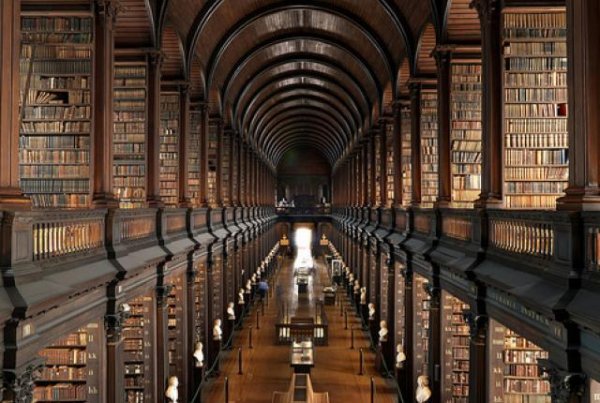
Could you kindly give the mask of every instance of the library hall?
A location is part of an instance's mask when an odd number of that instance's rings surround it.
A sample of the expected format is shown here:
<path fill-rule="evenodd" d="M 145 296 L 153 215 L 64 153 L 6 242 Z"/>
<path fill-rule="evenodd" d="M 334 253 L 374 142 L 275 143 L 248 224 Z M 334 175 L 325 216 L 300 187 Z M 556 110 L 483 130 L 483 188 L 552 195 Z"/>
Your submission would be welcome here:
<path fill-rule="evenodd" d="M 0 0 L 0 403 L 600 403 L 600 0 Z"/>

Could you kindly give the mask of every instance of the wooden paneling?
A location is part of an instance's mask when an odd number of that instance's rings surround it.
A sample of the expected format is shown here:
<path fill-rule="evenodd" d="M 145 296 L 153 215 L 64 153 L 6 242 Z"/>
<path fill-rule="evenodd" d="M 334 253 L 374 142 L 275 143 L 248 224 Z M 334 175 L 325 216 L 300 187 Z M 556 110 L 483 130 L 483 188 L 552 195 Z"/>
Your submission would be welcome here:
<path fill-rule="evenodd" d="M 122 9 L 117 18 L 115 37 L 115 45 L 117 48 L 138 47 L 148 47 L 153 45 L 153 33 L 152 35 L 153 26 L 150 12 L 150 7 L 147 3 L 147 0 L 121 0 Z"/>
<path fill-rule="evenodd" d="M 428 23 L 425 27 L 419 39 L 419 42 L 417 58 L 417 70 L 418 74 L 431 75 L 435 74 L 436 70 L 435 58 L 432 56 L 432 52 L 436 44 L 436 37 L 434 28 L 432 24 Z"/>
<path fill-rule="evenodd" d="M 165 81 L 183 78 L 183 65 L 184 59 L 183 48 L 177 33 L 172 26 L 167 26 L 164 31 L 162 38 L 162 45 L 161 47 L 164 55 L 164 59 L 162 67 L 162 80 Z"/>
<path fill-rule="evenodd" d="M 449 42 L 472 41 L 476 42 L 480 40 L 481 36 L 479 19 L 475 8 L 469 8 L 470 0 L 450 0 L 446 23 L 446 30 Z"/>

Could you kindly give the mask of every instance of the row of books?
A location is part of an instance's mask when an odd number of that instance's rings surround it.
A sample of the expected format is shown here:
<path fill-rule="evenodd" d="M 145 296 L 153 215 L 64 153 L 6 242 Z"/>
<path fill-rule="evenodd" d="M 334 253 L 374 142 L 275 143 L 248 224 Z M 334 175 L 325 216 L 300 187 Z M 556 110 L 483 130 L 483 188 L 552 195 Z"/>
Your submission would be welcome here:
<path fill-rule="evenodd" d="M 60 383 L 50 386 L 38 386 L 34 389 L 33 396 L 34 401 L 50 401 L 73 400 L 85 401 L 87 398 L 87 385 L 76 385 L 69 383 Z"/>
<path fill-rule="evenodd" d="M 22 149 L 19 154 L 21 163 L 25 164 L 36 163 L 76 164 L 89 163 L 89 150 L 36 150 Z"/>
<path fill-rule="evenodd" d="M 557 196 L 553 195 L 552 196 L 534 195 L 525 195 L 517 196 L 505 195 L 505 206 L 508 208 L 535 208 L 544 209 L 555 208 Z"/>
<path fill-rule="evenodd" d="M 128 176 L 124 177 L 119 177 L 114 179 L 114 185 L 120 187 L 125 187 L 123 186 L 132 187 L 144 187 L 146 183 L 145 178 L 137 176 Z"/>
<path fill-rule="evenodd" d="M 40 356 L 46 359 L 46 365 L 62 365 L 85 364 L 87 360 L 87 354 L 85 349 L 72 349 L 48 348 L 50 349 L 45 349 L 39 352 Z"/>
<path fill-rule="evenodd" d="M 113 145 L 113 149 L 114 153 L 119 154 L 134 154 L 136 155 L 131 155 L 131 159 L 136 159 L 140 158 L 140 153 L 143 160 L 145 156 L 145 143 L 118 143 Z"/>
<path fill-rule="evenodd" d="M 531 87 L 535 88 L 540 87 L 568 87 L 566 71 L 530 72 L 532 73 L 520 72 L 514 72 L 510 71 L 505 73 L 505 87 L 515 87 L 519 88 L 526 87 Z"/>
<path fill-rule="evenodd" d="M 146 170 L 144 164 L 139 164 L 133 165 L 130 164 L 126 165 L 113 165 L 113 174 L 116 176 L 141 176 L 145 175 Z"/>
<path fill-rule="evenodd" d="M 144 87 L 146 84 L 146 79 L 144 78 L 115 78 L 114 83 L 114 88 L 129 87 Z"/>
<path fill-rule="evenodd" d="M 23 119 L 60 119 L 64 120 L 75 119 L 89 119 L 91 115 L 91 106 L 67 106 L 63 107 L 59 106 L 29 106 L 22 109 L 22 113 Z"/>
<path fill-rule="evenodd" d="M 536 58 L 528 57 L 529 58 L 518 57 L 520 58 L 513 57 L 506 59 L 505 66 L 505 71 L 511 71 L 520 70 L 529 71 L 533 70 L 542 71 L 548 70 L 549 71 L 566 71 L 568 65 L 568 61 L 566 57 L 540 57 Z"/>
<path fill-rule="evenodd" d="M 511 194 L 516 193 L 516 194 L 525 193 L 553 194 L 562 193 L 567 186 L 567 182 L 539 182 L 523 181 L 521 182 L 509 182 L 505 183 L 506 192 Z"/>
<path fill-rule="evenodd" d="M 27 59 L 20 61 L 20 68 L 22 72 L 26 72 L 30 71 L 33 74 L 50 75 L 54 74 L 77 75 L 90 75 L 92 72 L 92 66 L 91 61 L 83 59 L 71 60 L 64 60 L 60 59 L 52 60 L 43 60 Z"/>
<path fill-rule="evenodd" d="M 78 32 L 82 31 L 91 32 L 93 28 L 93 19 L 88 17 L 49 17 L 37 16 L 33 17 L 25 16 L 21 18 L 21 31 L 34 31 L 53 32 L 57 31 L 74 32 Z"/>
<path fill-rule="evenodd" d="M 555 133 L 553 134 L 507 134 L 505 137 L 505 143 L 506 147 L 513 148 L 568 148 L 568 135 L 565 133 Z"/>
<path fill-rule="evenodd" d="M 550 391 L 550 386 L 548 382 L 544 380 L 540 380 L 536 379 L 532 380 L 520 379 L 504 379 L 505 387 L 505 391 L 509 393 L 516 393 L 539 394 L 548 394 Z"/>
<path fill-rule="evenodd" d="M 462 190 L 481 190 L 481 175 L 469 175 L 467 176 L 453 176 L 453 189 Z"/>
<path fill-rule="evenodd" d="M 505 38 L 520 39 L 544 39 L 566 37 L 567 33 L 567 28 L 513 28 L 511 29 L 503 29 L 503 35 Z"/>
<path fill-rule="evenodd" d="M 42 193 L 89 193 L 89 179 L 78 179 L 56 178 L 21 178 L 21 185 L 29 191 L 27 192 Z"/>
<path fill-rule="evenodd" d="M 29 89 L 48 90 L 89 90 L 91 81 L 89 77 L 85 76 L 64 77 L 32 75 L 29 79 Z M 24 87 L 24 85 L 27 80 L 27 74 L 21 74 L 21 87 Z"/>
<path fill-rule="evenodd" d="M 567 88 L 514 88 L 514 89 L 505 89 L 505 102 L 542 102 L 567 103 Z"/>
<path fill-rule="evenodd" d="M 140 101 L 124 100 L 120 100 L 116 99 L 114 102 L 114 109 L 116 113 L 120 113 L 122 111 L 126 111 L 129 113 L 136 111 L 140 113 L 144 113 L 146 104 L 144 99 Z"/>
<path fill-rule="evenodd" d="M 412 175 L 411 170 L 412 166 L 411 155 L 412 151 L 411 144 L 411 115 L 409 107 L 403 107 L 400 112 L 401 120 L 401 124 L 400 131 L 401 129 L 402 148 L 401 150 L 402 154 L 401 158 L 402 174 L 402 205 L 407 207 L 410 203 L 412 195 Z"/>
<path fill-rule="evenodd" d="M 27 94 L 26 102 L 28 105 L 37 104 L 69 105 L 75 105 L 84 104 L 89 105 L 91 101 L 91 92 L 87 90 L 75 90 L 53 91 L 51 92 L 43 90 L 34 89 L 30 89 Z"/>
<path fill-rule="evenodd" d="M 92 58 L 92 49 L 88 46 L 75 47 L 71 46 L 40 46 L 26 43 L 21 45 L 21 52 L 20 57 L 24 59 L 63 59 Z"/>
<path fill-rule="evenodd" d="M 29 196 L 33 205 L 41 208 L 64 207 L 79 208 L 88 207 L 89 201 L 89 195 L 77 194 L 30 194 Z M 23 188 L 25 191 L 29 192 L 29 189 Z"/>
<path fill-rule="evenodd" d="M 505 28 L 523 28 L 540 29 L 556 27 L 566 27 L 566 14 L 563 12 L 508 12 L 503 14 L 503 24 Z"/>
<path fill-rule="evenodd" d="M 66 44 L 88 44 L 92 39 L 92 34 L 82 33 L 53 33 L 31 32 L 24 32 L 21 36 L 22 43 L 40 43 L 42 42 L 49 46 L 54 44 L 63 46 Z"/>
<path fill-rule="evenodd" d="M 38 137 L 30 136 L 21 136 L 19 139 L 19 144 L 20 148 L 37 149 L 72 148 L 73 149 L 87 149 L 90 145 L 90 141 L 89 137 L 73 136 L 57 136 L 53 137 L 43 136 Z"/>
<path fill-rule="evenodd" d="M 452 138 L 451 150 L 458 152 L 463 152 L 463 153 L 467 152 L 471 153 L 472 152 L 481 152 L 481 142 L 479 139 L 471 141 L 471 140 L 456 139 Z M 459 157 L 459 153 L 455 156 Z"/>
<path fill-rule="evenodd" d="M 538 180 L 553 180 L 564 181 L 568 180 L 568 167 L 522 167 L 514 168 L 508 167 L 504 169 L 504 175 L 506 180 L 519 180 L 523 181 Z"/>
<path fill-rule="evenodd" d="M 114 100 L 135 98 L 138 99 L 144 99 L 146 95 L 146 90 L 142 87 L 129 86 L 126 88 L 116 88 L 114 91 Z"/>
<path fill-rule="evenodd" d="M 524 117 L 541 118 L 545 118 L 566 117 L 568 112 L 567 104 L 563 103 L 556 104 L 552 103 L 540 104 L 526 103 L 528 104 L 505 104 L 505 114 L 506 118 L 520 118 Z"/>
<path fill-rule="evenodd" d="M 87 375 L 87 369 L 83 367 L 61 366 L 46 366 L 41 370 L 40 378 L 43 382 L 54 381 L 60 382 L 65 381 L 78 381 L 85 380 Z"/>
<path fill-rule="evenodd" d="M 91 126 L 90 122 L 77 121 L 65 122 L 61 121 L 35 122 L 21 122 L 20 129 L 20 133 L 24 135 L 32 135 L 47 136 L 53 134 L 59 134 L 63 133 L 68 134 L 76 133 L 77 134 L 86 135 L 89 133 Z"/>
<path fill-rule="evenodd" d="M 504 55 L 510 55 L 530 57 L 533 56 L 558 56 L 567 57 L 567 49 L 566 42 L 517 42 L 505 45 L 503 51 Z"/>
<path fill-rule="evenodd" d="M 505 152 L 505 157 L 506 165 L 512 166 L 527 165 L 562 165 L 568 163 L 568 149 L 560 149 L 556 150 L 550 149 L 507 149 Z"/>

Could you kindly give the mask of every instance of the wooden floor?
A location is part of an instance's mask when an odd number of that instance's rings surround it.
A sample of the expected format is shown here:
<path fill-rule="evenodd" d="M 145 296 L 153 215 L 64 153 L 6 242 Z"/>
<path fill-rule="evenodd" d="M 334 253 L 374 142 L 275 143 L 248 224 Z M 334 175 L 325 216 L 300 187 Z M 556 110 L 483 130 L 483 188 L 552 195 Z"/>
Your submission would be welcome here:
<path fill-rule="evenodd" d="M 256 308 L 246 317 L 243 328 L 237 332 L 232 350 L 223 355 L 220 366 L 221 375 L 207 383 L 203 391 L 202 402 L 211 403 L 225 402 L 224 383 L 225 376 L 229 381 L 229 402 L 265 403 L 270 402 L 274 391 L 284 391 L 288 389 L 292 373 L 289 363 L 290 346 L 275 346 L 275 324 L 277 316 L 277 306 L 285 302 L 288 306 L 290 316 L 295 312 L 301 315 L 313 316 L 315 299 L 322 299 L 322 287 L 330 282 L 321 259 L 315 261 L 318 267 L 316 276 L 311 276 L 307 294 L 298 294 L 293 275 L 292 261 L 287 259 L 274 280 L 275 284 L 273 295 L 269 300 L 269 306 L 265 308 L 265 315 L 260 317 L 260 330 L 256 330 Z M 330 402 L 362 403 L 370 401 L 370 377 L 374 376 L 376 387 L 375 403 L 398 402 L 395 390 L 389 381 L 377 374 L 374 367 L 375 356 L 369 349 L 367 335 L 360 330 L 355 331 L 355 350 L 350 349 L 351 331 L 344 329 L 344 318 L 340 314 L 340 306 L 326 306 L 327 315 L 329 322 L 329 346 L 315 348 L 315 366 L 311 373 L 315 392 L 329 392 Z M 362 346 L 365 353 L 365 375 L 359 376 L 359 350 Z M 349 328 L 353 326 L 358 328 L 360 321 L 349 307 Z M 238 347 L 242 347 L 243 363 L 243 375 L 238 375 Z M 249 349 L 248 342 L 250 324 L 253 332 L 253 349 Z M 344 306 L 350 306 L 344 298 Z"/>

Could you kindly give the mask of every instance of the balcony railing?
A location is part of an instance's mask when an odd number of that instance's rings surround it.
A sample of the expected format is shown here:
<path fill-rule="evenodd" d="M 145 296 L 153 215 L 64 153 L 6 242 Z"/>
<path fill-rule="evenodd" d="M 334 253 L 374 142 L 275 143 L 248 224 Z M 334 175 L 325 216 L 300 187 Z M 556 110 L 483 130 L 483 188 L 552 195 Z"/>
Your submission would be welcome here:
<path fill-rule="evenodd" d="M 514 254 L 526 255 L 546 260 L 552 259 L 554 252 L 554 229 L 548 215 L 540 212 L 531 212 L 500 211 L 490 213 L 489 232 L 490 247 L 513 253 Z"/>
<path fill-rule="evenodd" d="M 332 212 L 330 206 L 314 206 L 312 207 L 276 207 L 276 214 L 280 216 L 292 216 L 296 215 L 300 216 L 313 215 L 328 215 Z"/>

